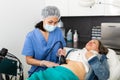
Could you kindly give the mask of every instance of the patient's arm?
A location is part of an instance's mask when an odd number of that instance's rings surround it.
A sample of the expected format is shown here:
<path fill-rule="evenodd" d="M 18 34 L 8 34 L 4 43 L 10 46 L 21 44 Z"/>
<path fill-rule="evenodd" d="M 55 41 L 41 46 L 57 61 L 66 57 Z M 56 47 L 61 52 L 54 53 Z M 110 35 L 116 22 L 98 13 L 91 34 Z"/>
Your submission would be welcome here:
<path fill-rule="evenodd" d="M 101 59 L 102 58 L 100 61 L 97 56 L 94 57 L 88 61 L 88 62 L 92 68 L 95 74 L 98 78 L 100 80 L 107 80 L 109 77 L 109 71 L 107 61 L 105 57 L 105 55 L 102 55 Z"/>
<path fill-rule="evenodd" d="M 88 60 L 88 62 L 95 74 L 99 80 L 107 80 L 109 77 L 109 70 L 106 56 L 104 55 L 100 55 L 102 56 L 99 60 L 97 56 L 97 54 L 96 56 L 93 52 L 89 51 L 86 53 L 86 57 Z M 99 53 L 98 52 L 98 54 L 99 54 Z"/>

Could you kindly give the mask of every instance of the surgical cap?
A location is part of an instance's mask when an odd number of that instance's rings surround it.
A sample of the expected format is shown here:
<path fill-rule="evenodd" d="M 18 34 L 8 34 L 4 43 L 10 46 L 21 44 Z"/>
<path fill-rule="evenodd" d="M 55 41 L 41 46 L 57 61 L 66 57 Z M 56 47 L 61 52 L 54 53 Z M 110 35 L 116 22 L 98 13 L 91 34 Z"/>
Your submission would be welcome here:
<path fill-rule="evenodd" d="M 42 17 L 42 19 L 44 19 L 51 16 L 55 16 L 59 18 L 60 20 L 60 12 L 58 8 L 54 6 L 49 6 L 45 7 L 42 11 L 41 15 Z"/>

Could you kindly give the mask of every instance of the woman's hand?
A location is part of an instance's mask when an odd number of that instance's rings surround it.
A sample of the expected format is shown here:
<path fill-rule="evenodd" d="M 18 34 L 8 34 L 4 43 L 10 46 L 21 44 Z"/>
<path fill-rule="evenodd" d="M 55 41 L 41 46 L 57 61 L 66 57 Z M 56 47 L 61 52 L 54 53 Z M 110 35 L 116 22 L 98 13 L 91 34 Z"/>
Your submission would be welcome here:
<path fill-rule="evenodd" d="M 58 56 L 62 56 L 60 55 L 66 56 L 66 50 L 65 49 L 61 49 L 61 47 L 58 51 Z"/>
<path fill-rule="evenodd" d="M 49 67 L 58 66 L 59 64 L 52 62 L 43 60 L 40 62 L 40 66 L 44 66 Z"/>

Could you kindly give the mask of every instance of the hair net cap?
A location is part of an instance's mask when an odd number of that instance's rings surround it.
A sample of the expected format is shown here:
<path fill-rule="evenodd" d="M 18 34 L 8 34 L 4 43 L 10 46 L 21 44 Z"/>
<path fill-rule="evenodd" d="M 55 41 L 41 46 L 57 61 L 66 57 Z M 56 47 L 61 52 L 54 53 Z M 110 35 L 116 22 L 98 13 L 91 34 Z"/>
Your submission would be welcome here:
<path fill-rule="evenodd" d="M 58 8 L 54 6 L 49 6 L 45 7 L 42 11 L 41 15 L 42 17 L 42 19 L 44 19 L 51 16 L 55 16 L 59 18 L 60 20 L 60 12 Z"/>

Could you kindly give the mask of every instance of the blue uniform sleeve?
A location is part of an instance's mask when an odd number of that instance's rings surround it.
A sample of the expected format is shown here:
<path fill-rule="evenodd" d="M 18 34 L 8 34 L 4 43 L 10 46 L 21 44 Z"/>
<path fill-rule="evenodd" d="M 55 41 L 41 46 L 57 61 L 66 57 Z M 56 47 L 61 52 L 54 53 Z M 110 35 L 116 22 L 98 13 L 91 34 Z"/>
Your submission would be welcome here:
<path fill-rule="evenodd" d="M 27 35 L 25 40 L 22 52 L 23 55 L 28 56 L 33 56 L 34 54 L 32 43 L 32 42 L 29 35 Z"/>
<path fill-rule="evenodd" d="M 99 60 L 97 56 L 96 56 L 90 60 L 88 62 L 93 70 L 93 71 L 97 77 L 98 79 L 99 80 L 107 80 L 109 77 L 109 69 L 106 56 L 104 55 L 103 54 L 100 60 Z"/>

